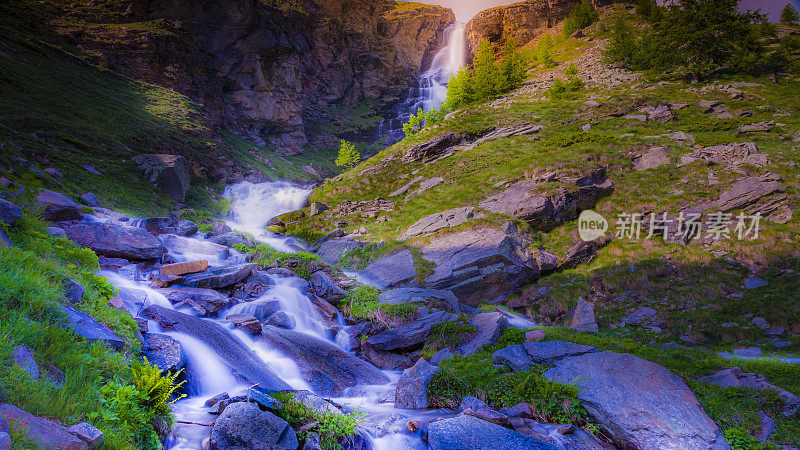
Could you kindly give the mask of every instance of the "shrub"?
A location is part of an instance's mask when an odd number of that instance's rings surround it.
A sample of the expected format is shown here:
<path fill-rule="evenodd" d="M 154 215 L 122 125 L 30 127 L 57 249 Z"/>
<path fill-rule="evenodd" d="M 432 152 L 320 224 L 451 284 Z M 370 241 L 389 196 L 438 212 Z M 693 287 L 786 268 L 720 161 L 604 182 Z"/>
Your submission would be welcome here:
<path fill-rule="evenodd" d="M 548 89 L 547 96 L 552 99 L 565 99 L 573 97 L 575 93 L 581 90 L 584 86 L 584 84 L 580 78 L 572 76 L 566 82 L 561 79 L 555 79 L 552 87 Z"/>
<path fill-rule="evenodd" d="M 448 321 L 437 324 L 433 326 L 420 355 L 424 358 L 429 358 L 436 354 L 439 350 L 446 348 L 453 350 L 462 343 L 473 333 L 477 331 L 475 327 L 463 320 L 461 321 Z"/>
<path fill-rule="evenodd" d="M 342 303 L 347 306 L 349 316 L 358 319 L 364 319 L 390 326 L 404 321 L 407 319 L 415 316 L 418 305 L 413 303 L 385 304 L 380 303 L 379 298 L 380 290 L 372 286 L 360 286 L 351 290 Z"/>
<path fill-rule="evenodd" d="M 729 429 L 724 432 L 724 436 L 726 441 L 730 446 L 732 450 L 776 450 L 780 448 L 776 445 L 768 442 L 763 444 L 755 437 L 747 433 L 747 431 L 740 427 L 735 427 Z"/>
<path fill-rule="evenodd" d="M 340 146 L 338 155 L 335 161 L 335 165 L 348 169 L 355 167 L 361 160 L 361 156 L 353 143 L 343 139 L 340 142 Z"/>
<path fill-rule="evenodd" d="M 340 443 L 355 435 L 358 427 L 363 421 L 363 414 L 357 410 L 347 414 L 339 414 L 330 411 L 318 412 L 296 399 L 292 393 L 285 392 L 273 394 L 275 398 L 283 403 L 277 414 L 291 425 L 294 429 L 298 430 L 298 436 L 302 442 L 307 439 L 313 433 L 317 433 L 320 438 L 320 444 L 323 449 L 341 449 Z"/>
<path fill-rule="evenodd" d="M 573 76 L 578 74 L 578 70 L 574 63 L 572 63 L 565 69 L 564 74 L 569 76 Z"/>
<path fill-rule="evenodd" d="M 311 263 L 321 261 L 321 258 L 315 254 L 301 251 L 293 253 L 280 252 L 266 244 L 260 243 L 252 246 L 241 244 L 236 244 L 232 247 L 241 252 L 251 254 L 256 254 L 254 262 L 264 268 L 275 267 L 280 267 L 289 268 L 295 271 L 299 277 L 309 279 L 312 271 L 310 267 Z M 292 265 L 288 265 L 291 260 Z"/>
<path fill-rule="evenodd" d="M 588 0 L 585 0 L 575 6 L 573 10 L 563 23 L 563 36 L 566 38 L 570 37 L 575 31 L 583 29 L 597 21 L 599 18 L 599 13 Z"/>

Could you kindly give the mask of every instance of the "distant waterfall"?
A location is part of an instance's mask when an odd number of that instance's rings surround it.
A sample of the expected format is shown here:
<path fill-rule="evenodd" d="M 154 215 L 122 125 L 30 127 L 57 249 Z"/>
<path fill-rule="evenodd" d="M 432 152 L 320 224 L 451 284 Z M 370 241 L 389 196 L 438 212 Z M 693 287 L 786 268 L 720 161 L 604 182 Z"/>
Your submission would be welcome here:
<path fill-rule="evenodd" d="M 379 141 L 389 145 L 399 141 L 404 137 L 402 126 L 420 107 L 427 111 L 440 106 L 446 98 L 448 80 L 466 63 L 466 55 L 467 51 L 465 25 L 461 23 L 455 23 L 447 28 L 444 33 L 446 45 L 437 52 L 432 61 L 430 67 L 421 74 L 418 79 L 417 87 L 410 89 L 406 100 L 399 106 L 395 117 L 382 120 L 379 127 Z"/>

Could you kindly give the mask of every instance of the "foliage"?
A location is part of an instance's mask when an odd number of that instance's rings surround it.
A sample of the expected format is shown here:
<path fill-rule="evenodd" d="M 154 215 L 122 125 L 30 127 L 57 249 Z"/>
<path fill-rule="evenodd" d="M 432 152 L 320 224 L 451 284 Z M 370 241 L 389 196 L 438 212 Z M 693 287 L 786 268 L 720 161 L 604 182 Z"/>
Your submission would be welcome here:
<path fill-rule="evenodd" d="M 594 7 L 589 0 L 584 0 L 575 6 L 573 10 L 563 22 L 563 36 L 566 38 L 570 37 L 575 31 L 583 29 L 597 21 L 599 18 L 599 12 Z"/>
<path fill-rule="evenodd" d="M 143 362 L 136 362 L 131 365 L 132 377 L 132 381 L 137 390 L 145 395 L 145 406 L 151 409 L 158 414 L 163 415 L 169 415 L 170 411 L 169 404 L 170 404 L 185 396 L 184 394 L 173 399 L 173 394 L 184 384 L 184 380 L 176 384 L 176 380 L 182 371 L 162 375 L 162 371 L 157 367 L 150 364 L 145 357 Z"/>
<path fill-rule="evenodd" d="M 555 100 L 558 99 L 564 99 L 572 97 L 575 93 L 579 91 L 584 87 L 584 83 L 579 77 L 572 76 L 565 82 L 564 80 L 557 78 L 553 81 L 553 86 L 547 90 L 548 97 Z"/>
<path fill-rule="evenodd" d="M 508 81 L 500 70 L 496 61 L 496 56 L 488 39 L 483 39 L 480 43 L 473 60 L 473 67 L 472 84 L 476 101 L 484 101 L 504 90 Z"/>
<path fill-rule="evenodd" d="M 776 450 L 780 448 L 776 445 L 768 442 L 763 444 L 755 437 L 749 434 L 747 431 L 740 427 L 735 427 L 729 429 L 724 432 L 724 437 L 726 441 L 730 446 L 732 450 Z"/>
<path fill-rule="evenodd" d="M 547 68 L 555 67 L 556 63 L 552 55 L 553 41 L 549 34 L 544 34 L 537 42 L 534 52 L 534 56 L 538 64 L 539 64 Z"/>
<path fill-rule="evenodd" d="M 780 22 L 784 24 L 797 24 L 800 19 L 800 15 L 796 9 L 788 2 L 782 10 L 780 17 Z"/>
<path fill-rule="evenodd" d="M 564 74 L 568 76 L 574 76 L 578 74 L 578 70 L 574 63 L 572 63 L 564 70 Z"/>
<path fill-rule="evenodd" d="M 148 400 L 147 396 L 131 385 L 120 381 L 113 381 L 101 388 L 100 408 L 96 408 L 94 413 L 89 414 L 91 418 L 102 427 L 118 426 L 123 436 L 138 448 L 158 450 L 161 446 L 158 434 L 151 424 L 151 418 L 155 415 L 153 411 L 145 406 Z"/>
<path fill-rule="evenodd" d="M 255 245 L 250 246 L 242 244 L 236 244 L 232 247 L 241 252 L 256 255 L 253 261 L 264 268 L 277 267 L 289 268 L 296 272 L 300 277 L 309 279 L 313 271 L 310 266 L 315 263 L 319 263 L 321 259 L 318 255 L 304 251 L 292 253 L 281 252 L 264 243 L 260 243 Z"/>
<path fill-rule="evenodd" d="M 336 157 L 335 163 L 337 166 L 349 169 L 356 166 L 361 160 L 361 155 L 356 149 L 354 144 L 346 140 L 342 139 L 340 142 L 340 146 L 337 158 Z"/>
<path fill-rule="evenodd" d="M 449 111 L 447 104 L 446 102 L 438 108 L 434 108 L 427 111 L 420 107 L 415 114 L 411 115 L 408 122 L 403 125 L 403 130 L 406 136 L 409 136 L 418 132 L 425 127 L 440 122 Z"/>
<path fill-rule="evenodd" d="M 349 291 L 347 297 L 343 300 L 343 304 L 346 305 L 349 316 L 358 319 L 364 319 L 390 326 L 404 321 L 415 316 L 418 305 L 411 303 L 387 304 L 381 303 L 379 300 L 380 289 L 372 286 L 359 286 Z"/>
<path fill-rule="evenodd" d="M 430 333 L 420 354 L 424 358 L 430 358 L 440 350 L 447 348 L 454 350 L 468 338 L 473 333 L 478 330 L 464 319 L 459 321 L 446 321 L 433 326 Z"/>
<path fill-rule="evenodd" d="M 339 414 L 331 411 L 319 412 L 306 405 L 301 401 L 295 398 L 293 394 L 288 392 L 272 394 L 275 398 L 283 403 L 281 408 L 277 411 L 277 415 L 287 421 L 294 429 L 299 430 L 298 434 L 299 440 L 305 440 L 313 433 L 319 434 L 322 449 L 341 449 L 340 443 L 355 435 L 358 427 L 363 421 L 364 414 L 357 410 L 346 414 Z"/>

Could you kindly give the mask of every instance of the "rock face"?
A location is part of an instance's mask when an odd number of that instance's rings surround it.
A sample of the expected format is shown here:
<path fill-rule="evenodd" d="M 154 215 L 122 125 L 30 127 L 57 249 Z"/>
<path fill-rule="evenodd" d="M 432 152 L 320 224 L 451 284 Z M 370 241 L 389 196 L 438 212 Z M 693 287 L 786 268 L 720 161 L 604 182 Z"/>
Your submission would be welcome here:
<path fill-rule="evenodd" d="M 368 278 L 378 286 L 384 288 L 388 288 L 418 286 L 416 279 L 417 273 L 414 264 L 413 257 L 409 250 L 402 250 L 402 251 L 379 259 L 365 268 L 360 273 L 363 277 Z"/>
<path fill-rule="evenodd" d="M 309 280 L 315 293 L 329 302 L 336 303 L 342 300 L 347 294 L 347 292 L 341 288 L 322 271 L 318 271 L 313 274 Z"/>
<path fill-rule="evenodd" d="M 661 366 L 628 354 L 619 354 L 605 351 L 586 353 L 557 361 L 555 367 L 544 373 L 545 378 L 571 384 L 577 377 L 584 377 L 578 396 L 582 404 L 593 417 L 610 432 L 615 440 L 625 448 L 640 449 L 718 449 L 729 448 L 716 425 L 705 413 L 693 393 L 680 378 Z"/>
<path fill-rule="evenodd" d="M 47 190 L 38 193 L 36 200 L 43 208 L 42 217 L 45 220 L 54 222 L 61 221 L 82 220 L 83 215 L 80 211 L 80 207 L 75 201 L 63 194 Z"/>
<path fill-rule="evenodd" d="M 290 386 L 283 381 L 267 367 L 265 363 L 245 344 L 229 333 L 216 323 L 185 314 L 156 305 L 152 305 L 145 309 L 144 314 L 147 317 L 157 321 L 164 330 L 184 332 L 205 343 L 221 357 L 232 370 L 240 374 L 249 381 L 269 391 L 284 390 L 289 390 Z"/>
<path fill-rule="evenodd" d="M 447 228 L 451 228 L 462 224 L 474 216 L 474 207 L 463 207 L 448 210 L 440 213 L 436 213 L 422 218 L 409 227 L 399 238 L 399 240 L 406 240 L 414 237 L 432 234 Z"/>
<path fill-rule="evenodd" d="M 223 412 L 215 422 L 210 437 L 210 449 L 219 450 L 237 448 L 286 450 L 294 450 L 298 448 L 298 443 L 296 434 L 286 421 L 267 411 L 261 411 L 255 403 L 245 402 L 238 402 L 227 406 Z"/>
<path fill-rule="evenodd" d="M 504 330 L 508 327 L 508 319 L 500 313 L 495 312 L 479 313 L 468 321 L 478 330 L 476 336 L 460 346 L 459 349 L 460 353 L 466 356 L 471 355 L 478 352 L 483 346 L 495 344 Z"/>
<path fill-rule="evenodd" d="M 435 421 L 429 424 L 428 440 L 432 450 L 465 450 L 469 449 L 528 450 L 557 450 L 558 446 L 508 429 L 499 425 L 468 415 L 463 414 L 454 418 Z"/>
<path fill-rule="evenodd" d="M 187 305 L 192 307 L 199 315 L 206 315 L 214 313 L 227 307 L 230 301 L 227 296 L 211 289 L 193 288 L 175 288 L 171 289 L 159 289 L 159 292 L 177 307 Z"/>
<path fill-rule="evenodd" d="M 28 438 L 39 447 L 48 450 L 83 450 L 88 449 L 88 444 L 76 436 L 70 433 L 68 429 L 47 420 L 32 415 L 27 412 L 9 404 L 0 405 L 0 417 L 4 417 L 7 422 L 14 422 L 17 427 L 27 431 Z"/>
<path fill-rule="evenodd" d="M 280 351 L 298 362 L 298 367 L 306 380 L 319 395 L 341 395 L 344 389 L 361 384 L 384 384 L 389 382 L 388 378 L 373 366 L 330 343 L 302 333 L 269 326 L 265 326 L 263 330 L 263 336 L 272 345 Z"/>
<path fill-rule="evenodd" d="M 455 314 L 439 311 L 422 317 L 415 321 L 409 324 L 386 330 L 367 339 L 367 344 L 377 349 L 387 351 L 412 348 L 421 345 L 430 333 L 432 327 L 437 324 L 442 322 L 455 320 L 459 317 Z"/>
<path fill-rule="evenodd" d="M 427 385 L 438 371 L 438 367 L 430 365 L 425 359 L 420 358 L 414 366 L 404 370 L 396 385 L 395 398 L 395 406 L 399 408 L 410 409 L 422 409 L 428 407 L 428 389 Z"/>
<path fill-rule="evenodd" d="M 108 222 L 104 223 L 93 222 L 91 223 L 61 223 L 60 227 L 65 231 L 69 239 L 82 246 L 90 248 L 99 254 L 114 258 L 123 258 L 131 260 L 151 260 L 161 258 L 163 251 L 160 241 L 142 228 L 126 227 Z"/>
<path fill-rule="evenodd" d="M 459 311 L 459 307 L 458 300 L 451 291 L 416 288 L 398 288 L 379 293 L 379 299 L 380 303 L 389 304 L 412 303 L 422 303 L 440 309 L 450 309 L 454 311 Z"/>
<path fill-rule="evenodd" d="M 180 203 L 184 201 L 190 185 L 189 170 L 188 163 L 184 157 L 176 155 L 162 154 L 144 154 L 133 157 L 132 159 L 139 167 L 146 179 L 152 184 L 173 200 Z"/>

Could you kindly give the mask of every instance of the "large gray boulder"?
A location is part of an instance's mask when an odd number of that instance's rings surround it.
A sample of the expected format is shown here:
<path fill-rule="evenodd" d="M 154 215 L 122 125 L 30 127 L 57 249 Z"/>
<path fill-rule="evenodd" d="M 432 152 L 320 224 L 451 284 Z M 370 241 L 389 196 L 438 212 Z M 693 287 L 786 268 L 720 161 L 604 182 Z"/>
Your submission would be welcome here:
<path fill-rule="evenodd" d="M 366 245 L 366 243 L 355 240 L 351 238 L 331 238 L 321 243 L 317 251 L 316 252 L 323 262 L 332 265 L 337 265 L 341 257 L 345 254 L 351 251 Z"/>
<path fill-rule="evenodd" d="M 396 385 L 395 396 L 395 405 L 397 408 L 410 409 L 423 409 L 429 407 L 428 396 L 428 384 L 439 370 L 437 366 L 430 365 L 425 359 L 420 358 L 413 366 L 404 370 Z"/>
<path fill-rule="evenodd" d="M 708 417 L 694 395 L 681 378 L 661 366 L 628 354 L 621 354 L 606 351 L 587 353 L 555 361 L 555 367 L 544 373 L 545 378 L 563 383 L 573 383 L 580 378 L 581 391 L 578 395 L 582 405 L 602 426 L 608 430 L 620 446 L 633 449 L 722 449 L 729 448 L 716 424 Z"/>
<path fill-rule="evenodd" d="M 146 179 L 152 184 L 173 200 L 181 203 L 184 201 L 190 185 L 189 167 L 186 159 L 181 156 L 164 154 L 144 154 L 133 157 L 132 159 L 139 167 Z"/>
<path fill-rule="evenodd" d="M 428 434 L 428 441 L 432 450 L 465 450 L 482 449 L 505 450 L 556 450 L 561 448 L 553 444 L 511 430 L 502 426 L 467 415 L 463 414 L 453 418 L 430 422 Z"/>
<path fill-rule="evenodd" d="M 207 315 L 212 314 L 226 308 L 230 302 L 230 298 L 226 295 L 211 289 L 195 288 L 168 288 L 166 289 L 158 289 L 158 292 L 162 294 L 172 303 L 177 307 L 184 306 L 190 306 L 200 315 Z"/>
<path fill-rule="evenodd" d="M 42 216 L 44 220 L 53 222 L 64 221 L 80 220 L 84 217 L 80 210 L 80 205 L 70 198 L 63 194 L 47 190 L 38 193 L 36 200 L 43 207 Z"/>
<path fill-rule="evenodd" d="M 211 268 L 203 272 L 185 276 L 182 284 L 188 287 L 210 289 L 219 289 L 231 286 L 246 280 L 259 265 L 252 263 L 244 264 Z"/>
<path fill-rule="evenodd" d="M 90 342 L 100 342 L 109 347 L 117 349 L 121 349 L 125 347 L 125 342 L 105 325 L 100 323 L 89 315 L 72 307 L 62 306 L 66 319 L 64 322 L 60 322 L 59 326 L 69 329 L 74 333 Z"/>
<path fill-rule="evenodd" d="M 468 321 L 477 329 L 477 334 L 471 339 L 459 347 L 460 354 L 467 356 L 477 353 L 483 346 L 495 344 L 500 337 L 502 333 L 509 325 L 508 319 L 503 315 L 497 312 L 487 312 L 475 315 Z"/>
<path fill-rule="evenodd" d="M 177 372 L 184 367 L 185 361 L 185 356 L 180 342 L 167 335 L 162 334 L 148 333 L 145 337 L 143 342 L 142 349 L 145 356 L 151 364 L 163 371 Z"/>
<path fill-rule="evenodd" d="M 0 406 L 0 418 L 4 418 L 6 422 L 13 422 L 17 428 L 27 433 L 27 437 L 37 448 L 41 448 L 47 450 L 88 450 L 88 444 L 76 436 L 70 433 L 68 429 L 42 418 L 33 415 L 13 405 L 4 404 Z"/>
<path fill-rule="evenodd" d="M 156 235 L 167 234 L 174 234 L 180 236 L 191 236 L 197 233 L 199 229 L 197 224 L 188 220 L 181 220 L 171 217 L 155 217 L 142 219 L 139 223 L 140 227 L 145 229 L 152 234 Z"/>
<path fill-rule="evenodd" d="M 144 316 L 154 320 L 166 331 L 179 331 L 187 334 L 203 342 L 218 354 L 232 370 L 240 374 L 249 381 L 269 391 L 290 390 L 290 386 L 278 377 L 247 345 L 213 321 L 199 318 L 185 314 L 156 305 L 152 305 L 144 310 Z"/>
<path fill-rule="evenodd" d="M 211 450 L 243 449 L 296 450 L 299 444 L 295 432 L 286 421 L 267 411 L 261 411 L 255 403 L 247 402 L 239 402 L 228 405 L 214 423 L 209 439 Z"/>
<path fill-rule="evenodd" d="M 330 343 L 312 336 L 302 333 L 270 326 L 263 326 L 263 336 L 266 340 L 274 348 L 298 362 L 298 367 L 305 380 L 321 395 L 341 395 L 346 388 L 362 384 L 384 384 L 389 382 L 389 378 L 370 364 Z"/>
<path fill-rule="evenodd" d="M 343 299 L 348 293 L 340 287 L 326 274 L 322 271 L 318 271 L 313 273 L 309 281 L 315 293 L 330 303 L 337 303 Z"/>
<path fill-rule="evenodd" d="M 459 307 L 458 300 L 451 291 L 417 288 L 397 288 L 390 290 L 384 291 L 379 294 L 379 302 L 385 304 L 420 303 L 441 309 L 447 309 L 459 312 Z"/>
<path fill-rule="evenodd" d="M 22 216 L 22 212 L 20 208 L 15 204 L 11 202 L 4 199 L 0 199 L 0 223 L 10 225 L 14 225 Z"/>
<path fill-rule="evenodd" d="M 399 238 L 399 240 L 406 240 L 415 237 L 429 235 L 445 229 L 454 227 L 462 224 L 466 222 L 474 216 L 475 207 L 462 207 L 448 210 L 423 217 L 409 227 Z"/>
<path fill-rule="evenodd" d="M 562 341 L 547 341 L 545 342 L 529 342 L 524 344 L 514 345 L 495 351 L 493 355 L 493 363 L 505 365 L 515 372 L 525 371 L 536 365 L 551 365 L 556 361 L 567 357 L 580 355 L 591 352 L 596 351 L 595 347 Z"/>
<path fill-rule="evenodd" d="M 367 339 L 366 343 L 373 348 L 380 350 L 387 351 L 403 349 L 407 349 L 419 346 L 424 342 L 430 333 L 432 327 L 439 323 L 456 320 L 459 317 L 455 314 L 439 311 L 421 317 L 414 322 L 384 331 Z"/>
<path fill-rule="evenodd" d="M 416 279 L 417 274 L 412 254 L 406 249 L 394 254 L 382 257 L 368 266 L 360 272 L 361 276 L 372 281 L 377 286 L 383 288 L 408 287 L 415 287 L 419 285 Z"/>
<path fill-rule="evenodd" d="M 79 245 L 90 248 L 101 255 L 114 258 L 122 258 L 130 260 L 152 260 L 161 258 L 163 251 L 160 240 L 141 228 L 123 226 L 108 222 L 106 223 L 93 222 L 91 223 L 62 223 L 58 225 L 65 231 L 68 238 Z"/>
<path fill-rule="evenodd" d="M 514 225 L 507 221 L 500 229 L 487 227 L 465 230 L 433 238 L 421 248 L 423 258 L 436 264 L 434 273 L 426 278 L 427 287 L 435 289 L 452 290 L 461 303 L 473 305 L 518 291 L 521 287 L 534 279 L 539 272 L 537 263 L 526 251 L 526 247 Z"/>

